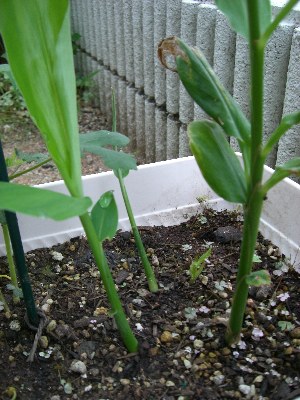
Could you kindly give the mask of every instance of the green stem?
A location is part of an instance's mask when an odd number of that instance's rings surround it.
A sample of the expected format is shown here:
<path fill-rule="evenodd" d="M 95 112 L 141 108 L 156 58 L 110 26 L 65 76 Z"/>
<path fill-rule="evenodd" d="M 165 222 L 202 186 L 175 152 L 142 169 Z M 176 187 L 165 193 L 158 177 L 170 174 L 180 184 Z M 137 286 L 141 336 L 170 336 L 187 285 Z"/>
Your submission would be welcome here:
<path fill-rule="evenodd" d="M 36 169 L 46 164 L 51 161 L 52 161 L 52 158 L 50 157 L 45 160 L 25 170 L 18 173 L 12 174 L 14 175 L 9 176 L 9 180 L 12 180 L 23 175 Z"/>
<path fill-rule="evenodd" d="M 260 41 L 263 46 L 265 46 L 270 37 L 281 21 L 286 17 L 288 13 L 292 10 L 293 6 L 297 4 L 299 0 L 290 0 L 281 10 L 274 19 L 260 38 Z"/>
<path fill-rule="evenodd" d="M 18 289 L 18 284 L 15 265 L 12 252 L 10 239 L 8 227 L 6 224 L 2 224 L 2 227 L 4 240 L 6 251 L 7 258 L 9 269 L 11 281 L 14 287 Z M 18 303 L 20 300 L 19 296 L 13 295 L 13 299 L 15 303 Z"/>
<path fill-rule="evenodd" d="M 125 345 L 130 352 L 136 352 L 138 348 L 138 343 L 130 327 L 120 301 L 112 276 L 103 250 L 102 243 L 100 245 L 91 219 L 88 212 L 79 218 L 80 219 L 88 239 L 89 244 L 91 248 L 98 268 L 104 285 L 113 314 L 121 336 Z"/>
<path fill-rule="evenodd" d="M 133 233 L 140 258 L 141 258 L 145 273 L 148 282 L 149 290 L 154 293 L 158 291 L 158 286 L 155 275 L 147 256 L 140 234 L 137 226 L 135 220 L 130 203 L 121 170 L 117 170 L 116 172 L 119 182 L 123 198 Z"/>
<path fill-rule="evenodd" d="M 263 132 L 263 86 L 264 64 L 264 48 L 258 40 L 261 36 L 259 21 L 259 0 L 248 0 L 247 4 L 248 9 L 250 32 L 250 54 L 251 76 L 251 150 L 250 181 L 246 204 L 244 206 L 244 225 L 242 245 L 236 286 L 226 337 L 227 343 L 231 344 L 238 341 L 242 326 L 248 295 L 249 286 L 246 282 L 246 277 L 252 271 L 253 257 L 258 233 L 260 217 L 263 203 L 263 195 L 261 190 L 263 170 L 262 144 Z"/>

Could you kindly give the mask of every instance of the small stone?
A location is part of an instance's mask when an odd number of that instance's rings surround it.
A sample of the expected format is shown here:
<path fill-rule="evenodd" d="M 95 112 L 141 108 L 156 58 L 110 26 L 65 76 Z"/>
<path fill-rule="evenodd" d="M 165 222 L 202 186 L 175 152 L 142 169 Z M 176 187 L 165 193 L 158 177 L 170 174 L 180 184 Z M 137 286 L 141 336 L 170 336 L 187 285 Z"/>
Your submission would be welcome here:
<path fill-rule="evenodd" d="M 96 308 L 93 314 L 93 316 L 96 316 L 94 317 L 101 315 L 108 315 L 108 309 L 105 307 L 100 307 Z"/>
<path fill-rule="evenodd" d="M 176 384 L 172 381 L 168 380 L 169 381 L 166 381 L 165 385 L 168 387 L 174 387 L 175 385 Z"/>
<path fill-rule="evenodd" d="M 41 306 L 41 310 L 46 314 L 49 314 L 50 313 L 51 305 L 47 303 L 46 303 Z"/>
<path fill-rule="evenodd" d="M 46 349 L 47 349 L 49 344 L 48 337 L 46 336 L 41 336 L 39 340 L 39 345 L 40 343 L 41 348 Z"/>
<path fill-rule="evenodd" d="M 157 256 L 156 255 L 152 255 L 151 260 L 151 262 L 154 267 L 158 267 L 159 265 L 159 261 Z"/>
<path fill-rule="evenodd" d="M 55 396 L 51 396 L 50 400 L 61 400 L 61 399 L 60 395 L 53 395 Z"/>
<path fill-rule="evenodd" d="M 189 360 L 185 359 L 183 361 L 186 369 L 190 369 L 192 366 L 192 364 Z"/>
<path fill-rule="evenodd" d="M 12 321 L 11 321 L 9 325 L 10 329 L 17 332 L 21 330 L 21 326 L 19 321 L 18 320 L 14 320 Z"/>
<path fill-rule="evenodd" d="M 57 326 L 57 322 L 54 320 L 52 320 L 48 323 L 47 328 L 47 332 L 51 332 L 55 330 Z"/>
<path fill-rule="evenodd" d="M 71 364 L 70 369 L 73 372 L 78 373 L 82 375 L 86 374 L 87 370 L 87 368 L 83 361 L 77 360 L 73 360 Z"/>
<path fill-rule="evenodd" d="M 219 296 L 224 299 L 228 298 L 228 294 L 226 292 L 222 291 L 218 293 Z"/>
<path fill-rule="evenodd" d="M 197 339 L 195 339 L 193 343 L 194 348 L 198 350 L 202 348 L 203 348 L 204 344 L 205 343 L 201 340 Z"/>
<path fill-rule="evenodd" d="M 231 350 L 228 348 L 226 347 L 222 349 L 222 354 L 226 356 L 231 354 Z"/>
<path fill-rule="evenodd" d="M 51 254 L 53 259 L 53 260 L 58 261 L 62 261 L 64 257 L 61 253 L 54 251 L 53 250 Z"/>
<path fill-rule="evenodd" d="M 73 244 L 72 243 L 69 247 L 70 251 L 75 251 L 76 250 L 76 246 Z"/>
<path fill-rule="evenodd" d="M 213 377 L 212 378 L 213 382 L 218 386 L 222 384 L 224 382 L 225 376 L 221 374 Z"/>
<path fill-rule="evenodd" d="M 242 232 L 238 229 L 231 226 L 226 226 L 224 227 L 220 227 L 216 230 L 215 230 L 213 234 L 216 240 L 217 241 L 221 243 L 236 242 L 237 242 L 241 241 L 242 237 Z"/>
<path fill-rule="evenodd" d="M 240 384 L 239 387 L 239 391 L 244 394 L 246 395 L 250 394 L 251 390 L 251 386 L 244 384 Z"/>
<path fill-rule="evenodd" d="M 162 335 L 161 335 L 160 339 L 162 343 L 167 343 L 172 342 L 173 338 L 172 333 L 169 331 L 163 331 Z"/>
<path fill-rule="evenodd" d="M 293 347 L 288 347 L 284 349 L 284 354 L 287 355 L 291 355 L 294 351 Z"/>
<path fill-rule="evenodd" d="M 92 389 L 92 385 L 89 385 L 84 388 L 84 392 L 90 392 Z"/>
<path fill-rule="evenodd" d="M 121 379 L 120 378 L 120 383 L 124 386 L 126 386 L 130 384 L 130 380 L 128 379 L 123 379 L 125 378 Z"/>
<path fill-rule="evenodd" d="M 89 372 L 90 372 L 90 374 L 94 377 L 98 376 L 100 374 L 100 370 L 97 368 L 91 368 Z"/>
<path fill-rule="evenodd" d="M 256 377 L 253 382 L 254 383 L 259 383 L 263 382 L 264 378 L 263 375 L 260 375 L 256 376 Z"/>
<path fill-rule="evenodd" d="M 300 339 L 300 326 L 297 327 L 290 332 L 290 336 L 294 339 Z"/>

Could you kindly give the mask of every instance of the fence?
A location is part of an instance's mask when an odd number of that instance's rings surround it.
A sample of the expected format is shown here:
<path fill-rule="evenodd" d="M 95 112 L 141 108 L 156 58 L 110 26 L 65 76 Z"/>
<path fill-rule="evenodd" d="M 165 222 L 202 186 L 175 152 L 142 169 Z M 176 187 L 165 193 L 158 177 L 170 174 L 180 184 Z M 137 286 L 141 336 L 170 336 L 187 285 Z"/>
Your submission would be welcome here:
<path fill-rule="evenodd" d="M 173 35 L 181 37 L 186 43 L 199 47 L 208 59 L 222 83 L 236 99 L 245 113 L 249 115 L 248 103 L 249 91 L 248 81 L 249 75 L 249 64 L 246 41 L 230 29 L 225 18 L 215 7 L 211 0 L 71 0 L 72 30 L 81 35 L 79 43 L 81 51 L 75 56 L 76 68 L 84 75 L 97 70 L 101 71 L 95 76 L 98 88 L 96 104 L 111 120 L 111 87 L 116 93 L 118 112 L 118 130 L 129 136 L 133 147 L 147 163 L 189 155 L 186 131 L 187 124 L 194 119 L 199 119 L 205 116 L 204 112 L 196 106 L 185 91 L 176 74 L 161 67 L 157 57 L 157 45 L 162 38 Z M 300 54 L 300 11 L 294 11 L 276 31 L 267 46 L 265 64 L 265 139 L 275 129 L 283 115 L 300 109 L 300 81 L 299 76 Z M 272 167 L 294 156 L 300 156 L 300 125 L 289 131 L 280 141 L 278 146 L 270 156 L 267 163 Z M 273 16 L 280 10 L 279 6 L 272 6 Z M 233 140 L 232 146 L 237 147 Z"/>

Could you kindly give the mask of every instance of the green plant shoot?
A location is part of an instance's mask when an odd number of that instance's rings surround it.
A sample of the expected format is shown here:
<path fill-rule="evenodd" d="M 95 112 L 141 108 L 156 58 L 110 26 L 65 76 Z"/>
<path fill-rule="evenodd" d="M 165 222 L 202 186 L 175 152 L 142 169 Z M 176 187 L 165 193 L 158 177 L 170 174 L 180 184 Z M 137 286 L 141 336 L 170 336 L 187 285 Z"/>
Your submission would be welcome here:
<path fill-rule="evenodd" d="M 0 209 L 23 212 L 35 215 L 60 219 L 67 218 L 68 208 L 72 208 L 68 201 L 76 202 L 77 211 L 72 214 L 79 215 L 90 245 L 111 305 L 113 315 L 123 340 L 129 351 L 136 351 L 138 346 L 137 340 L 131 330 L 122 307 L 103 249 L 102 244 L 99 240 L 91 218 L 87 210 L 91 206 L 91 201 L 83 196 L 83 190 L 81 180 L 80 146 L 78 132 L 76 94 L 76 84 L 73 60 L 73 53 L 70 28 L 69 5 L 68 0 L 30 0 L 23 2 L 16 0 L 0 0 L 0 32 L 4 41 L 10 67 L 15 80 L 24 98 L 30 115 L 38 127 L 46 143 L 50 155 L 57 167 L 71 196 L 65 196 L 63 203 L 58 200 L 53 208 L 46 197 L 53 195 L 41 189 L 24 187 L 11 183 L 2 183 L 0 188 L 1 198 Z M 35 198 L 35 208 L 28 200 L 22 206 L 24 193 Z M 13 203 L 17 194 L 19 200 Z"/>
<path fill-rule="evenodd" d="M 158 53 L 161 62 L 167 67 L 166 55 L 174 56 L 179 76 L 187 91 L 197 104 L 210 116 L 212 120 L 195 121 L 189 124 L 188 129 L 190 148 L 204 177 L 215 192 L 228 201 L 242 204 L 244 209 L 244 220 L 243 237 L 236 285 L 226 337 L 227 342 L 231 344 L 239 340 L 248 296 L 249 284 L 267 284 L 270 280 L 266 271 L 251 272 L 262 207 L 267 191 L 286 177 L 293 174 L 300 176 L 300 157 L 296 157 L 276 168 L 273 174 L 265 183 L 262 179 L 264 163 L 267 156 L 289 128 L 300 122 L 300 111 L 284 116 L 281 122 L 264 145 L 263 134 L 264 127 L 263 114 L 269 110 L 264 110 L 264 60 L 265 48 L 269 38 L 279 24 L 297 2 L 297 0 L 289 0 L 272 22 L 270 0 L 216 0 L 215 3 L 228 19 L 233 29 L 248 41 L 249 46 L 251 77 L 250 88 L 251 121 L 247 119 L 236 102 L 220 82 L 200 50 L 189 47 L 178 38 L 174 37 L 167 38 L 160 43 Z M 242 168 L 237 157 L 228 144 L 226 135 L 236 137 L 242 154 L 244 164 Z"/>
<path fill-rule="evenodd" d="M 195 283 L 196 279 L 199 277 L 203 270 L 205 266 L 205 262 L 211 254 L 211 248 L 209 248 L 206 252 L 194 260 L 193 261 L 189 268 L 190 278 L 190 282 L 191 284 Z"/>

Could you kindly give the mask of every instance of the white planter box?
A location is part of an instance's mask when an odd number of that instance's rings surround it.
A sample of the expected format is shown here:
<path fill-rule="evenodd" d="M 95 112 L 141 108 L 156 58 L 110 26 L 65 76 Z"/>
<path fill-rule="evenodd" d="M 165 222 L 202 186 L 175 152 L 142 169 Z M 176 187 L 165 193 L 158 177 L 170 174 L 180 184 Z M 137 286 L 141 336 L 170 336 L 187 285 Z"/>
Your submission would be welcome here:
<path fill-rule="evenodd" d="M 237 208 L 234 204 L 227 202 L 220 198 L 208 187 L 199 170 L 193 157 L 184 158 L 140 166 L 137 171 L 132 171 L 126 179 L 126 185 L 138 225 L 173 225 L 181 223 L 189 216 L 201 211 L 205 205 L 218 210 Z M 286 179 L 269 192 L 262 215 L 260 230 L 263 235 L 277 245 L 285 256 L 290 258 L 292 263 L 300 263 L 300 214 L 299 210 L 300 200 L 300 186 L 290 179 Z M 19 223 L 25 251 L 31 250 L 42 247 L 48 247 L 79 235 L 83 232 L 78 217 L 61 222 L 57 222 L 46 219 L 33 218 L 19 215 Z M 85 195 L 91 197 L 95 203 L 104 191 L 114 190 L 119 210 L 119 228 L 123 230 L 129 230 L 129 223 L 117 180 L 111 171 L 83 177 Z M 68 193 L 62 181 L 39 185 L 39 187 L 64 193 Z M 265 177 L 269 176 L 273 170 L 265 166 Z M 5 254 L 2 237 L 0 243 L 0 254 Z M 197 198 L 205 199 L 205 203 L 198 203 Z"/>

